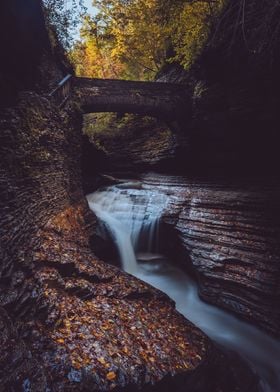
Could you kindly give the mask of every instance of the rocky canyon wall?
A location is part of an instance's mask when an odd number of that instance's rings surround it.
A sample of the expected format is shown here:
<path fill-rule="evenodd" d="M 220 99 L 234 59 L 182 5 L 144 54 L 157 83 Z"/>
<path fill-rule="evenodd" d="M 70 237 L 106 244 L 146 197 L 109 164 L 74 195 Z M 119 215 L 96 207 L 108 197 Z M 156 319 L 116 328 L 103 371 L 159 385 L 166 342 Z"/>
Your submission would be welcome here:
<path fill-rule="evenodd" d="M 239 391 L 241 382 L 244 391 L 256 391 L 256 381 L 250 372 L 241 380 L 231 368 L 228 360 L 203 333 L 176 312 L 174 304 L 166 295 L 111 266 L 100 261 L 91 251 L 90 240 L 94 233 L 95 218 L 89 210 L 82 191 L 81 176 L 81 150 L 82 139 L 80 114 L 70 101 L 64 109 L 58 109 L 48 96 L 51 87 L 63 76 L 64 69 L 50 48 L 40 3 L 34 0 L 26 1 L 26 8 L 21 2 L 14 0 L 5 5 L 5 13 L 1 13 L 0 19 L 13 15 L 9 28 L 17 30 L 16 20 L 28 20 L 15 35 L 11 35 L 12 47 L 16 47 L 15 37 L 19 40 L 23 29 L 26 48 L 33 55 L 25 57 L 28 76 L 18 63 L 15 68 L 0 67 L 1 80 L 6 86 L 1 92 L 0 135 L 1 162 L 0 173 L 0 236 L 1 240 L 0 289 L 0 391 L 86 391 L 99 390 L 132 391 L 139 387 L 146 391 L 206 391 L 228 391 L 228 379 L 232 380 L 230 392 Z M 6 48 L 7 64 L 13 60 L 13 51 Z M 45 38 L 41 41 L 41 35 L 34 37 L 34 26 L 38 27 Z M 13 87 L 7 101 L 5 94 L 12 80 Z M 33 46 L 37 38 L 42 45 Z M 44 73 L 45 66 L 51 73 Z M 0 39 L 5 41 L 5 37 L 1 34 Z"/>
<path fill-rule="evenodd" d="M 176 64 L 167 64 L 158 75 L 156 80 L 184 84 L 192 97 L 192 116 L 174 136 L 176 147 L 172 154 L 163 154 L 161 141 L 154 137 L 146 147 L 143 155 L 143 141 L 134 128 L 134 146 L 142 145 L 134 150 L 133 157 L 118 155 L 119 163 L 108 160 L 118 168 L 122 165 L 136 174 L 148 168 L 154 169 L 153 157 L 157 155 L 159 159 L 156 169 L 172 176 L 149 176 L 147 181 L 157 187 L 161 185 L 172 195 L 172 202 L 164 219 L 175 228 L 188 255 L 199 279 L 201 296 L 207 301 L 226 308 L 277 335 L 280 331 L 279 311 L 277 307 L 280 290 L 279 211 L 279 176 L 278 131 L 279 127 L 278 100 L 280 81 L 278 72 L 280 63 L 278 47 L 279 41 L 278 24 L 279 6 L 268 2 L 247 1 L 244 7 L 245 18 L 242 22 L 242 1 L 229 1 L 220 19 L 213 29 L 206 47 L 188 73 Z M 107 157 L 116 157 L 118 151 L 126 151 L 127 145 L 119 139 L 114 156 L 114 144 L 107 146 L 111 149 Z M 173 174 L 185 176 L 176 179 Z"/>
<path fill-rule="evenodd" d="M 269 185 L 257 179 L 245 182 L 239 180 L 217 179 L 193 179 L 181 176 L 167 176 L 156 174 L 148 174 L 143 177 L 144 183 L 155 189 L 168 195 L 169 203 L 163 214 L 163 221 L 175 229 L 181 242 L 171 248 L 171 257 L 176 258 L 176 252 L 184 253 L 183 266 L 193 270 L 198 280 L 201 297 L 211 303 L 229 310 L 274 334 L 279 335 L 280 315 L 278 307 L 279 297 L 280 250 L 279 245 L 280 234 L 279 211 L 279 202 L 280 188 L 277 182 Z M 168 240 L 163 238 L 163 244 L 168 245 Z M 177 248 L 179 244 L 184 250 Z"/>
<path fill-rule="evenodd" d="M 277 152 L 279 120 L 277 104 L 280 80 L 278 71 L 279 65 L 277 18 L 280 6 L 252 0 L 245 4 L 241 14 L 241 1 L 229 1 L 218 22 L 214 27 L 205 48 L 188 73 L 184 72 L 178 65 L 167 65 L 158 76 L 158 80 L 184 83 L 193 93 L 193 106 L 192 117 L 185 129 L 188 140 L 188 147 L 179 158 L 179 171 L 189 173 L 189 179 L 179 186 L 177 196 L 181 204 L 175 225 L 189 254 L 200 281 L 201 295 L 207 301 L 229 309 L 278 335 L 280 326 L 279 312 L 276 307 L 279 300 L 280 255 L 279 242 L 279 156 Z M 197 175 L 204 180 L 192 180 Z"/>

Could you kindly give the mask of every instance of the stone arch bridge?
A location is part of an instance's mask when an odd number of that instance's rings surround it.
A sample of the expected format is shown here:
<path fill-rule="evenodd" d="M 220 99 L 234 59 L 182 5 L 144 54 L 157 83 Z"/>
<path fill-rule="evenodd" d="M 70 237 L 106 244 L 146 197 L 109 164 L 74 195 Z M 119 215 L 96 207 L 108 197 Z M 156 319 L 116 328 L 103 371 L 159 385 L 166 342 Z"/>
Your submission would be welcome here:
<path fill-rule="evenodd" d="M 109 112 L 132 113 L 157 117 L 167 121 L 179 121 L 190 116 L 191 101 L 185 86 L 178 84 L 154 82 L 150 82 L 103 79 L 94 79 L 88 78 L 72 77 L 72 87 L 84 113 L 101 112 Z"/>

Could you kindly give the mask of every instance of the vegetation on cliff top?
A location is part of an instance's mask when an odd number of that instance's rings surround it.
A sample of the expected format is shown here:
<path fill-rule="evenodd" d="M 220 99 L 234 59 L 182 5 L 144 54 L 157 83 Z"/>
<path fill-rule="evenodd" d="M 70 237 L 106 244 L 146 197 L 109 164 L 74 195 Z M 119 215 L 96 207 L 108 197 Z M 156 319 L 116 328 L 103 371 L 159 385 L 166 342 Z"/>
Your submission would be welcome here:
<path fill-rule="evenodd" d="M 277 62 L 280 25 L 279 21 L 280 9 L 280 3 L 267 0 L 153 0 L 91 0 L 97 11 L 95 17 L 85 14 L 84 0 L 43 0 L 48 25 L 56 30 L 58 37 L 68 51 L 78 76 L 151 80 L 165 63 L 177 62 L 188 70 L 207 43 L 215 46 L 224 45 L 224 54 L 232 58 L 236 47 L 238 53 L 245 49 L 245 56 L 253 56 L 256 63 L 256 55 L 260 58 L 259 63 L 268 62 Z M 80 38 L 74 43 L 73 31 L 81 24 Z"/>
<path fill-rule="evenodd" d="M 183 0 L 174 1 L 166 0 L 93 0 L 93 4 L 99 11 L 95 17 L 85 16 L 81 32 L 81 40 L 77 42 L 71 52 L 71 57 L 76 67 L 77 74 L 82 76 L 108 78 L 153 79 L 156 74 L 166 62 L 178 62 L 187 70 L 191 65 L 206 42 L 213 21 L 220 11 L 226 0 L 201 0 L 188 2 Z"/>

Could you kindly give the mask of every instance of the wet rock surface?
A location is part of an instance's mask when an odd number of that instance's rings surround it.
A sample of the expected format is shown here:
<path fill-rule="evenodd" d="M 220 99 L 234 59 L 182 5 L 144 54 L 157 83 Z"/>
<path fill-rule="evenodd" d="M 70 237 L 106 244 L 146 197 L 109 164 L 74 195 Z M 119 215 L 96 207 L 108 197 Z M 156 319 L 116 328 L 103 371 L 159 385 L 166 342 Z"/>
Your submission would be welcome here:
<path fill-rule="evenodd" d="M 34 261 L 36 265 L 35 279 L 41 292 L 39 309 L 43 309 L 35 323 L 32 319 L 25 331 L 31 335 L 28 339 L 33 349 L 33 354 L 39 362 L 44 364 L 44 370 L 55 379 L 54 386 L 60 390 L 108 390 L 133 384 L 139 386 L 156 382 L 168 375 L 192 371 L 200 365 L 208 350 L 209 340 L 174 310 L 174 304 L 165 295 L 115 268 L 107 265 L 93 256 L 89 250 L 83 225 L 83 221 L 87 208 L 86 202 L 69 208 L 50 221 L 38 235 L 41 244 L 34 248 Z"/>
<path fill-rule="evenodd" d="M 104 263 L 94 256 L 90 239 L 94 236 L 96 219 L 89 209 L 82 193 L 80 163 L 81 128 L 80 117 L 69 107 L 61 112 L 46 99 L 34 93 L 23 93 L 16 107 L 1 111 L 1 214 L 0 323 L 1 391 L 47 391 L 132 390 L 136 389 L 169 391 L 173 388 L 177 390 L 204 391 L 207 384 L 209 391 L 216 391 L 224 385 L 223 376 L 220 372 L 226 361 L 219 350 L 215 349 L 209 339 L 175 310 L 174 303 L 164 294 L 115 268 Z M 254 378 L 247 370 L 243 382 L 245 391 L 255 384 Z M 233 378 L 232 391 L 238 391 L 238 384 L 228 360 L 229 372 Z"/>
<path fill-rule="evenodd" d="M 268 185 L 266 181 L 257 180 L 249 182 L 245 180 L 228 181 L 224 179 L 214 181 L 194 180 L 181 176 L 166 176 L 158 174 L 149 174 L 142 177 L 143 182 L 150 190 L 155 189 L 168 195 L 169 202 L 163 215 L 163 221 L 169 226 L 174 228 L 180 240 L 173 248 L 172 252 L 178 251 L 178 245 L 185 256 L 183 262 L 187 268 L 191 268 L 198 277 L 201 297 L 211 303 L 228 309 L 274 334 L 279 335 L 280 316 L 278 307 L 279 297 L 279 285 L 280 251 L 279 246 L 280 230 L 278 217 L 279 213 L 279 197 L 280 189 L 277 181 Z M 174 244 L 170 244 L 171 249 Z"/>
<path fill-rule="evenodd" d="M 35 300 L 33 307 L 19 317 L 13 310 L 9 312 L 17 329 L 13 325 L 12 321 L 6 312 L 1 307 L 1 336 L 3 344 L 1 350 L 4 365 L 1 378 L 3 391 L 24 390 L 31 388 L 37 390 L 63 391 L 112 390 L 135 390 L 136 386 L 144 390 L 158 390 L 169 391 L 171 387 L 177 390 L 203 391 L 206 385 L 209 391 L 223 390 L 228 392 L 226 376 L 233 380 L 232 391 L 239 391 L 240 383 L 231 368 L 232 358 L 228 358 L 213 346 L 207 337 L 175 311 L 174 304 L 166 295 L 113 267 L 107 265 L 94 257 L 88 248 L 86 228 L 83 221 L 88 213 L 86 202 L 81 202 L 70 207 L 50 220 L 32 239 L 33 249 L 33 276 L 28 280 L 33 289 L 29 296 Z M 256 390 L 256 379 L 246 369 L 242 383 L 242 391 Z M 225 360 L 228 363 L 224 370 Z"/>

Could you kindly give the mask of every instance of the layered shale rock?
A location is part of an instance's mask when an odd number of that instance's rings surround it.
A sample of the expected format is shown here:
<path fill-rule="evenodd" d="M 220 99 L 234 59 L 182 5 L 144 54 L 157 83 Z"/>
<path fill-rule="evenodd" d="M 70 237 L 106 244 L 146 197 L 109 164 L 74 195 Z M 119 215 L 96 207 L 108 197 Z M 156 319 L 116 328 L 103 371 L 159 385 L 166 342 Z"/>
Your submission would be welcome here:
<path fill-rule="evenodd" d="M 171 203 L 165 214 L 164 220 L 177 230 L 181 241 L 174 236 L 174 257 L 182 245 L 190 260 L 190 264 L 199 278 L 201 296 L 208 301 L 226 308 L 279 336 L 280 317 L 277 305 L 280 293 L 279 282 L 280 271 L 279 232 L 279 155 L 278 151 L 279 127 L 278 99 L 280 82 L 279 77 L 279 42 L 278 25 L 279 5 L 252 0 L 246 1 L 228 1 L 218 23 L 214 26 L 208 43 L 188 73 L 178 64 L 167 64 L 157 76 L 158 82 L 181 83 L 192 98 L 192 114 L 176 136 L 179 147 L 166 166 L 158 163 L 157 169 L 166 172 L 187 175 L 185 178 L 148 177 L 144 179 L 153 187 L 162 185 L 165 192 L 171 195 Z M 139 148 L 137 157 L 129 158 L 130 166 L 139 170 L 140 162 L 146 167 Z M 146 155 L 153 154 L 161 145 L 154 134 L 153 143 L 147 146 Z M 125 143 L 117 145 L 117 150 L 125 149 Z M 228 178 L 240 178 L 230 182 Z M 191 178 L 206 178 L 196 181 Z"/>
<path fill-rule="evenodd" d="M 155 174 L 143 176 L 144 185 L 169 195 L 169 202 L 163 216 L 163 221 L 176 230 L 176 235 L 180 240 L 171 250 L 175 253 L 179 251 L 185 253 L 185 266 L 193 269 L 198 279 L 201 297 L 207 301 L 227 309 L 279 336 L 280 315 L 278 306 L 280 290 L 279 282 L 280 266 L 280 256 L 279 241 L 280 237 L 279 210 L 279 202 L 280 188 L 277 181 L 268 184 L 263 180 L 235 180 L 230 181 L 220 178 L 215 181 L 203 180 L 191 180 L 187 177 L 179 176 L 166 176 Z"/>
<path fill-rule="evenodd" d="M 23 87 L 30 90 L 23 92 L 15 79 L 14 91 L 7 104 L 1 90 L 2 103 L 6 106 L 0 112 L 0 142 L 1 156 L 0 179 L 0 238 L 1 242 L 0 289 L 0 391 L 69 391 L 116 390 L 133 391 L 138 388 L 148 391 L 188 390 L 192 391 L 227 391 L 227 381 L 231 380 L 231 391 L 239 391 L 240 382 L 226 360 L 205 335 L 175 311 L 174 304 L 167 296 L 117 269 L 102 262 L 91 251 L 92 240 L 94 236 L 95 218 L 88 208 L 81 186 L 81 117 L 70 103 L 63 111 L 49 100 L 48 89 L 55 79 L 41 85 L 39 76 L 47 63 L 56 69 L 51 53 L 44 46 L 43 55 L 40 51 L 31 61 L 36 70 L 36 92 L 29 89 L 35 86 L 27 80 Z M 41 10 L 36 1 L 29 0 L 26 10 L 30 21 L 34 17 L 44 30 Z M 255 380 L 249 373 L 242 382 L 244 392 L 255 390 Z M 9 3 L 16 15 L 21 9 L 15 0 Z M 31 24 L 25 27 L 32 32 L 26 37 L 33 37 Z M 13 70 L 8 77 L 13 78 Z M 58 68 L 56 75 L 61 75 Z"/>
<path fill-rule="evenodd" d="M 139 169 L 155 167 L 159 165 L 166 164 L 175 157 L 179 144 L 178 138 L 166 123 L 155 118 L 130 114 L 120 115 L 113 113 L 94 114 L 84 115 L 84 133 L 89 136 L 89 140 L 99 151 L 103 152 L 102 169 L 106 168 L 122 170 L 128 170 L 132 168 L 139 168 Z M 91 155 L 94 155 L 93 149 Z"/>
<path fill-rule="evenodd" d="M 173 388 L 177 390 L 204 391 L 207 385 L 208 391 L 227 390 L 225 376 L 219 375 L 225 359 L 206 336 L 176 312 L 173 302 L 164 294 L 96 258 L 90 250 L 90 239 L 94 234 L 95 218 L 89 210 L 81 191 L 79 163 L 81 134 L 71 125 L 78 123 L 77 118 L 68 115 L 66 111 L 58 111 L 47 100 L 32 93 L 25 93 L 16 108 L 4 110 L 1 114 L 1 257 L 0 313 L 1 317 L 1 391 L 23 390 L 50 391 L 124 390 L 128 391 L 136 389 L 168 391 Z M 246 375 L 244 379 L 244 391 L 255 390 L 254 377 Z M 238 391 L 239 381 L 228 365 L 227 374 L 232 380 L 232 391 Z"/>

